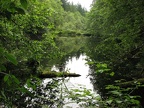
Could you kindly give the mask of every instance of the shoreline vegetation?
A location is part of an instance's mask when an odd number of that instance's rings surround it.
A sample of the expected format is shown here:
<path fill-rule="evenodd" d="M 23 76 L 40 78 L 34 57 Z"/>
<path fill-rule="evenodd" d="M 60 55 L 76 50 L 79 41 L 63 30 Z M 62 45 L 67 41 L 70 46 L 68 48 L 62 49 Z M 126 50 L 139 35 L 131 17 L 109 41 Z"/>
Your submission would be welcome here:
<path fill-rule="evenodd" d="M 56 32 L 56 35 L 64 37 L 70 37 L 81 36 L 85 36 L 89 37 L 93 35 L 93 34 L 86 32 L 81 32 L 70 30 L 66 30 L 68 31 L 60 31 Z"/>

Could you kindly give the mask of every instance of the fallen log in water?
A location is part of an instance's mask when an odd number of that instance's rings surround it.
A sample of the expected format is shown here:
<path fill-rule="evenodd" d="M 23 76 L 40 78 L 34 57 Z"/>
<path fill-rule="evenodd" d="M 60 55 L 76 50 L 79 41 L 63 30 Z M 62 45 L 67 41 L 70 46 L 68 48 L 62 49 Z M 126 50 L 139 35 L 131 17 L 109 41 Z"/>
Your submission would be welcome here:
<path fill-rule="evenodd" d="M 60 72 L 46 72 L 41 74 L 40 73 L 39 78 L 49 78 L 62 77 L 78 77 L 82 75 L 74 73 Z"/>

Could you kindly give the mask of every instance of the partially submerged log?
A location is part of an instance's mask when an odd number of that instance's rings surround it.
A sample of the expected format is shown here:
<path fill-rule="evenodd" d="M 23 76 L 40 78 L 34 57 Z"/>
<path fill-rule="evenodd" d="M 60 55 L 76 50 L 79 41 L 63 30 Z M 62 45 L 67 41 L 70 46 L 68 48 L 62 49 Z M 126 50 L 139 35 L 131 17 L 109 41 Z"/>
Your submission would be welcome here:
<path fill-rule="evenodd" d="M 39 75 L 40 78 L 49 78 L 62 77 L 78 77 L 82 75 L 74 73 L 60 72 L 46 72 Z"/>

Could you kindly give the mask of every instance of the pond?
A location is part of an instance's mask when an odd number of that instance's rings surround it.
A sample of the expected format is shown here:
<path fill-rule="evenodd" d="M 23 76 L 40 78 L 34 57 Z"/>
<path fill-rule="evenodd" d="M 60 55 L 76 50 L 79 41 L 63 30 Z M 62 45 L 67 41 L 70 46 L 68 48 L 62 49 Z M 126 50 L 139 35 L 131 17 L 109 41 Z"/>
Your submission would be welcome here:
<path fill-rule="evenodd" d="M 79 58 L 73 57 L 71 61 L 70 59 L 67 63 L 65 71 L 66 70 L 67 70 L 72 73 L 80 74 L 82 76 L 78 77 L 74 77 L 70 78 L 69 83 L 70 83 L 74 86 L 76 87 L 80 85 L 82 85 L 86 87 L 87 89 L 91 89 L 92 91 L 93 87 L 91 83 L 88 75 L 89 73 L 89 67 L 90 66 L 86 65 L 86 59 L 85 61 L 86 57 L 85 55 L 81 55 Z"/>
<path fill-rule="evenodd" d="M 82 55 L 78 58 L 74 57 L 70 60 L 68 61 L 65 69 L 72 73 L 76 73 L 81 75 L 80 77 L 76 77 L 70 78 L 68 82 L 67 81 L 66 85 L 69 89 L 73 88 L 72 89 L 76 88 L 81 89 L 81 87 L 83 87 L 87 89 L 93 90 L 93 87 L 90 81 L 90 79 L 88 75 L 89 71 L 89 67 L 90 66 L 86 65 L 86 56 L 84 55 Z M 78 104 L 74 103 L 71 103 L 64 106 L 64 108 L 67 108 L 65 107 L 70 106 L 72 108 L 76 108 L 76 107 L 78 108 Z"/>
<path fill-rule="evenodd" d="M 66 62 L 65 71 L 67 71 L 71 73 L 74 73 L 82 75 L 79 77 L 77 77 L 65 78 L 64 81 L 63 89 L 65 86 L 68 90 L 69 91 L 74 90 L 72 89 L 82 90 L 86 89 L 92 91 L 90 92 L 94 93 L 93 90 L 93 85 L 91 84 L 89 76 L 88 77 L 89 71 L 89 67 L 90 66 L 86 65 L 86 56 L 84 55 L 80 55 L 80 57 L 78 58 L 74 57 L 71 59 L 70 59 Z M 63 108 L 82 108 L 78 106 L 80 105 L 75 102 L 77 101 L 73 101 L 68 98 L 65 98 L 65 106 L 64 104 Z M 53 70 L 58 71 L 54 66 L 52 69 Z M 66 91 L 64 94 L 65 96 Z M 97 95 L 96 92 L 95 95 Z"/>

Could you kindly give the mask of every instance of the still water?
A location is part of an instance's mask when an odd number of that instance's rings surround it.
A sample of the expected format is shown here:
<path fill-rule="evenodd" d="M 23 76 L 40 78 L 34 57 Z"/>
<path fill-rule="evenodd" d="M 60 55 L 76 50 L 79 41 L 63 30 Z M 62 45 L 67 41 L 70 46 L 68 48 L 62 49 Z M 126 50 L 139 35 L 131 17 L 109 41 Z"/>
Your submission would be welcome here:
<path fill-rule="evenodd" d="M 86 56 L 84 55 L 82 55 L 78 58 L 74 57 L 70 60 L 68 61 L 66 66 L 65 70 L 67 70 L 72 73 L 76 73 L 82 75 L 79 77 L 74 77 L 70 78 L 66 84 L 66 85 L 69 89 L 73 89 L 78 88 L 76 89 L 81 89 L 81 87 L 83 87 L 87 89 L 90 89 L 92 92 L 93 88 L 93 87 L 90 81 L 90 78 L 88 77 L 89 71 L 89 67 L 90 66 L 86 65 Z M 70 108 L 80 108 L 78 104 L 74 103 L 69 103 L 71 104 L 67 104 L 62 108 L 68 108 L 66 107 L 70 106 Z"/>
<path fill-rule="evenodd" d="M 67 71 L 71 73 L 74 73 L 82 75 L 80 77 L 76 77 L 66 78 L 64 82 L 65 86 L 64 84 L 63 87 L 67 86 L 65 87 L 70 91 L 72 89 L 79 89 L 79 90 L 83 88 L 85 88 L 91 90 L 94 94 L 93 89 L 93 85 L 91 84 L 89 76 L 88 77 L 89 71 L 89 67 L 90 66 L 86 65 L 86 56 L 84 55 L 80 55 L 80 57 L 78 58 L 74 57 L 68 61 L 67 62 L 65 67 L 65 71 Z M 66 98 L 65 101 L 65 106 L 64 104 L 63 108 L 82 108 L 75 102 L 69 102 L 72 101 Z M 55 67 L 52 70 L 58 71 Z"/>
<path fill-rule="evenodd" d="M 70 59 L 67 63 L 65 71 L 66 70 L 67 70 L 72 73 L 80 74 L 81 75 L 80 77 L 76 77 L 70 78 L 69 83 L 70 83 L 75 87 L 79 87 L 79 85 L 83 85 L 84 86 L 88 89 L 93 89 L 92 85 L 88 76 L 89 71 L 89 67 L 90 66 L 86 65 L 86 59 L 85 61 L 86 57 L 85 55 L 81 55 L 79 58 L 73 57 L 71 61 Z"/>

